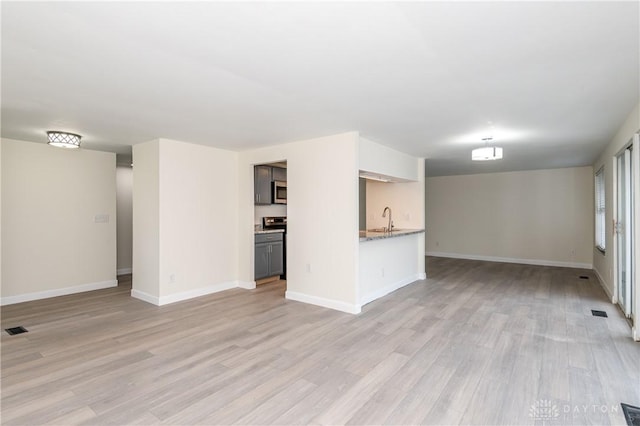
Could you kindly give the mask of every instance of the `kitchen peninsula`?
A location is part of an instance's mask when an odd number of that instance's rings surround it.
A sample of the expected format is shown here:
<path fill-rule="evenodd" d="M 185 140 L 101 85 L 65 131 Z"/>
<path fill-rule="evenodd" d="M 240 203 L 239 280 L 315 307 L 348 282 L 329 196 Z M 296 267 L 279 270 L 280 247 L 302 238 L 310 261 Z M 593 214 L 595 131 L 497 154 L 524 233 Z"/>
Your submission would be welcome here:
<path fill-rule="evenodd" d="M 357 299 L 360 307 L 416 281 L 425 279 L 424 243 L 425 239 L 424 220 L 424 161 L 365 140 L 361 138 L 360 153 L 360 198 L 359 219 L 360 225 L 358 245 L 358 288 Z"/>

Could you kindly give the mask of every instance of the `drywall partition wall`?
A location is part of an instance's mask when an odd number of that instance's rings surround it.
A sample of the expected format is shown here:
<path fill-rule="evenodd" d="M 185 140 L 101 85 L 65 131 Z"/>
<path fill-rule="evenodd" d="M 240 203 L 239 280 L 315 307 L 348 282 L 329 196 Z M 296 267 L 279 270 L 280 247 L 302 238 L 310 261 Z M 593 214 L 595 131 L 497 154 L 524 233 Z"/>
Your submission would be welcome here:
<path fill-rule="evenodd" d="M 239 276 L 241 281 L 254 282 L 253 181 L 253 165 L 287 160 L 288 199 L 287 210 L 288 225 L 287 236 L 287 298 L 353 313 L 359 312 L 356 292 L 358 268 L 358 132 L 352 132 L 332 136 L 284 144 L 240 153 L 239 224 Z"/>
<path fill-rule="evenodd" d="M 159 139 L 135 145 L 132 150 L 135 167 L 133 171 L 133 239 L 132 268 L 136 271 L 132 278 L 132 296 L 158 305 L 160 295 L 159 281 L 160 261 L 159 257 L 160 233 L 159 208 Z"/>
<path fill-rule="evenodd" d="M 427 254 L 454 257 L 534 264 L 591 268 L 592 262 L 593 226 L 593 168 L 587 167 L 426 178 L 426 206 Z"/>
<path fill-rule="evenodd" d="M 359 169 L 365 171 L 379 174 L 404 180 L 419 181 L 420 175 L 416 158 L 409 155 L 361 137 L 359 141 Z"/>
<path fill-rule="evenodd" d="M 614 219 L 613 212 L 614 195 L 613 193 L 614 185 L 613 164 L 614 158 L 622 149 L 628 145 L 634 134 L 640 130 L 640 102 L 635 107 L 618 130 L 615 136 L 599 156 L 593 166 L 594 173 L 604 166 L 605 186 L 605 221 L 607 225 L 605 254 L 600 252 L 592 240 L 591 245 L 593 253 L 593 266 L 605 290 L 614 303 L 616 303 L 615 293 L 614 264 L 613 252 L 614 240 L 612 225 Z M 640 333 L 636 327 L 633 334 L 636 340 L 640 339 Z M 636 256 L 636 264 L 640 264 L 640 262 Z M 636 248 L 639 243 L 636 235 Z M 636 305 L 635 313 L 640 307 Z M 640 192 L 636 189 L 636 195 Z M 635 227 L 637 232 L 639 227 Z"/>
<path fill-rule="evenodd" d="M 117 166 L 116 171 L 116 193 L 117 215 L 117 275 L 132 273 L 132 226 L 133 180 L 133 172 L 131 167 L 127 166 Z"/>
<path fill-rule="evenodd" d="M 115 154 L 86 150 L 67 150 L 55 148 L 45 144 L 3 139 L 1 147 L 2 151 L 2 305 L 108 287 L 116 286 L 116 219 Z"/>
<path fill-rule="evenodd" d="M 160 139 L 160 189 L 159 193 L 160 229 L 160 266 L 159 271 L 160 305 L 232 288 L 237 287 L 237 247 L 238 160 L 236 152 L 171 140 Z"/>
<path fill-rule="evenodd" d="M 239 286 L 237 279 L 237 175 L 237 153 L 205 146 L 164 139 L 159 139 L 151 142 L 134 146 L 134 215 L 133 296 L 157 305 L 163 305 Z"/>

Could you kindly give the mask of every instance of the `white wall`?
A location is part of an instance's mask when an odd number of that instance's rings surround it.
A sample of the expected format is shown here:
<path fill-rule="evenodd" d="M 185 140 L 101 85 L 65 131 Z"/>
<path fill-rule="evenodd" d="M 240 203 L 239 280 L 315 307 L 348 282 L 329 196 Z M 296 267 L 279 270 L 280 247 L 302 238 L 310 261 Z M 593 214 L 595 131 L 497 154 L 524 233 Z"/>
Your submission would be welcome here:
<path fill-rule="evenodd" d="M 426 178 L 426 246 L 428 254 L 446 256 L 527 263 L 592 268 L 593 227 L 593 168 L 588 167 Z"/>
<path fill-rule="evenodd" d="M 359 143 L 359 169 L 365 171 L 406 180 L 417 181 L 421 179 L 417 159 L 407 154 L 371 141 L 361 137 Z"/>
<path fill-rule="evenodd" d="M 240 153 L 240 179 L 238 211 L 240 216 L 239 227 L 239 280 L 249 282 L 254 280 L 254 244 L 253 165 L 287 160 L 288 199 L 287 210 L 288 225 L 287 260 L 287 298 L 354 313 L 359 311 L 356 292 L 358 268 L 358 148 L 359 136 L 357 131 L 338 135 L 279 145 Z"/>
<path fill-rule="evenodd" d="M 622 149 L 628 145 L 634 133 L 640 131 L 640 102 L 631 112 L 619 129 L 614 137 L 600 155 L 593 166 L 594 173 L 604 166 L 605 186 L 605 200 L 606 208 L 605 212 L 606 234 L 606 249 L 604 254 L 595 248 L 595 243 L 591 245 L 593 252 L 593 266 L 610 298 L 615 302 L 614 291 L 615 284 L 614 275 L 614 264 L 613 253 L 614 239 L 612 225 L 614 219 L 613 212 L 613 204 L 614 198 L 613 189 L 614 185 L 613 166 L 613 162 L 615 157 Z M 639 312 L 640 306 L 637 306 L 635 312 Z M 639 244 L 636 236 L 636 247 Z M 640 191 L 636 190 L 636 197 Z M 636 331 L 636 339 L 639 335 Z M 637 265 L 640 261 L 636 260 Z M 638 256 L 638 249 L 636 253 Z"/>
<path fill-rule="evenodd" d="M 424 234 L 414 234 L 398 237 L 360 242 L 359 253 L 359 302 L 361 306 L 386 295 L 406 285 L 425 278 L 425 259 L 420 248 L 423 248 Z"/>
<path fill-rule="evenodd" d="M 1 139 L 2 223 L 2 305 L 117 285 L 116 278 L 116 201 L 115 154 L 88 150 L 65 150 L 38 143 Z M 95 215 L 109 215 L 109 223 L 94 223 Z"/>
<path fill-rule="evenodd" d="M 133 172 L 131 167 L 127 166 L 117 166 L 116 171 L 116 193 L 117 215 L 117 271 L 118 275 L 132 273 L 132 224 L 133 184 Z"/>
<path fill-rule="evenodd" d="M 159 304 L 160 292 L 159 278 L 160 266 L 160 246 L 159 161 L 159 140 L 156 140 L 134 145 L 132 151 L 134 164 L 133 173 L 133 240 L 132 267 L 135 272 L 132 278 L 132 296 L 145 300 L 151 303 Z"/>
<path fill-rule="evenodd" d="M 160 269 L 159 275 L 161 304 L 184 299 L 237 286 L 238 251 L 237 238 L 238 172 L 236 152 L 187 143 L 161 139 L 160 144 Z"/>
<path fill-rule="evenodd" d="M 133 296 L 158 305 L 170 303 L 238 286 L 237 278 L 237 216 L 238 184 L 237 153 L 210 147 L 163 139 L 134 146 L 134 255 Z"/>

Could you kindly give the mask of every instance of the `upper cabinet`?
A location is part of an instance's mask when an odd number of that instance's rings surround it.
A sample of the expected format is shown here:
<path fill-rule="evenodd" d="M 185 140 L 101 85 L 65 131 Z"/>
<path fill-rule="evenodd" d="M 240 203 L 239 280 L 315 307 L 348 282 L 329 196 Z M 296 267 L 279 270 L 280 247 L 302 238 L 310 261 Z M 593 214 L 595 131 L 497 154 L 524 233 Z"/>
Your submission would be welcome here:
<path fill-rule="evenodd" d="M 257 205 L 266 205 L 271 204 L 271 193 L 272 171 L 272 167 L 268 166 L 254 166 L 254 203 Z"/>
<path fill-rule="evenodd" d="M 276 167 L 265 165 L 258 165 L 254 167 L 254 204 L 259 205 L 269 205 L 273 203 L 272 192 L 272 182 L 277 181 L 287 182 L 287 168 Z"/>
<path fill-rule="evenodd" d="M 276 167 L 272 167 L 272 180 L 275 181 L 287 181 L 287 169 L 285 168 Z"/>

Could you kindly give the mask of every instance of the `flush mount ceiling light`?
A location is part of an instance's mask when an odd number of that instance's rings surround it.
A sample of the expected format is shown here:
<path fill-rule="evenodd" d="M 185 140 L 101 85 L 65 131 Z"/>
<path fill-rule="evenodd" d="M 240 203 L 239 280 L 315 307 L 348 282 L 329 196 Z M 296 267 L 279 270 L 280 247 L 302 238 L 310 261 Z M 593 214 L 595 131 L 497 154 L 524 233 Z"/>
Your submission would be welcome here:
<path fill-rule="evenodd" d="M 492 147 L 486 146 L 488 147 L 483 147 L 472 150 L 472 161 L 486 161 L 502 159 L 503 157 L 503 149 L 500 147 Z"/>
<path fill-rule="evenodd" d="M 503 150 L 501 147 L 489 146 L 489 144 L 493 139 L 493 126 L 491 122 L 488 123 L 489 126 L 488 135 L 481 140 L 485 142 L 485 147 L 479 148 L 472 150 L 472 161 L 488 161 L 502 159 L 503 157 Z"/>
<path fill-rule="evenodd" d="M 56 147 L 67 148 L 79 148 L 80 146 L 81 136 L 76 134 L 66 132 L 58 131 L 47 131 L 48 140 L 48 144 Z"/>

